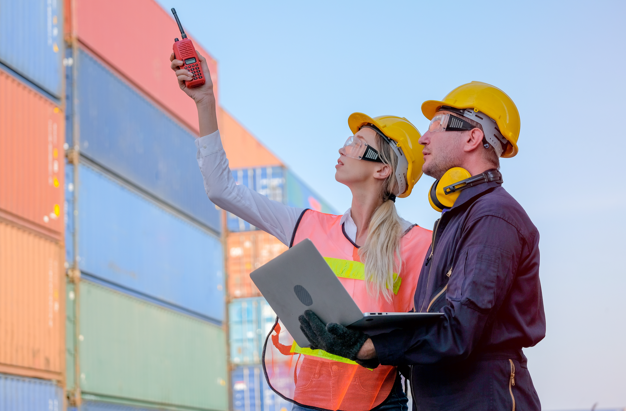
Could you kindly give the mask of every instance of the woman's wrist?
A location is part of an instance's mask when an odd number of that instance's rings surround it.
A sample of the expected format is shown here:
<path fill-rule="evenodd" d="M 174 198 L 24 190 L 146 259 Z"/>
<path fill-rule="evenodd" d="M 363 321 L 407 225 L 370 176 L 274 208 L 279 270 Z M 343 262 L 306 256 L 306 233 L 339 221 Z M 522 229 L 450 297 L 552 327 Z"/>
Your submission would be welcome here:
<path fill-rule="evenodd" d="M 212 92 L 211 94 L 203 97 L 197 101 L 195 102 L 198 109 L 205 108 L 210 108 L 215 107 L 216 103 L 215 97 Z"/>

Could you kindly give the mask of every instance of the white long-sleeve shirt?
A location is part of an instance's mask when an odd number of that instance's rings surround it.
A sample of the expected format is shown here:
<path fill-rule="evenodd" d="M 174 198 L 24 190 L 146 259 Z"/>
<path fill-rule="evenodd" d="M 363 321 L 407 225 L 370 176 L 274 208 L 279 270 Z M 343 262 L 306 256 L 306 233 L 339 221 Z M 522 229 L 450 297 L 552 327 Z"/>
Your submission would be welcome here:
<path fill-rule="evenodd" d="M 236 184 L 228 164 L 228 160 L 221 141 L 220 133 L 217 131 L 209 135 L 196 139 L 195 143 L 197 147 L 197 161 L 203 177 L 205 190 L 209 198 L 213 203 L 272 235 L 288 246 L 290 242 L 298 220 L 304 209 L 295 207 L 290 207 L 282 203 L 268 198 L 245 186 Z M 354 244 L 356 240 L 357 228 L 348 209 L 343 215 L 341 220 L 346 234 Z M 401 219 L 403 230 L 408 229 L 412 224 L 405 220 Z"/>

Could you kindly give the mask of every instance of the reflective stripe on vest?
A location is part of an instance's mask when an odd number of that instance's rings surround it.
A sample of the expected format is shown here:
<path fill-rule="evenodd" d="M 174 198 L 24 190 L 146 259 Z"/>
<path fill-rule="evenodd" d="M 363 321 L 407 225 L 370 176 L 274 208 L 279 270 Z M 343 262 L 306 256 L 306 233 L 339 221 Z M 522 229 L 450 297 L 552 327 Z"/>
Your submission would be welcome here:
<path fill-rule="evenodd" d="M 327 257 L 323 257 L 337 277 L 342 278 L 358 280 L 362 280 L 365 281 L 364 264 L 360 262 L 340 259 Z M 393 273 L 393 293 L 397 296 L 402 280 L 397 273 Z M 391 285 L 387 284 L 387 288 L 392 289 Z"/>

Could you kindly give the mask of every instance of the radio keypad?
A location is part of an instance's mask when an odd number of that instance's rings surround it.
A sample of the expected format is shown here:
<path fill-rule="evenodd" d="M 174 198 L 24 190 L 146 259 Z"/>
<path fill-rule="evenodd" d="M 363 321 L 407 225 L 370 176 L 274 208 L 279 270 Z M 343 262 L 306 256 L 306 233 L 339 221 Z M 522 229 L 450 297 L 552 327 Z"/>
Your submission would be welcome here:
<path fill-rule="evenodd" d="M 192 64 L 187 66 L 187 71 L 188 69 L 191 73 L 193 77 L 192 81 L 203 78 L 201 70 L 198 63 L 194 64 Z"/>

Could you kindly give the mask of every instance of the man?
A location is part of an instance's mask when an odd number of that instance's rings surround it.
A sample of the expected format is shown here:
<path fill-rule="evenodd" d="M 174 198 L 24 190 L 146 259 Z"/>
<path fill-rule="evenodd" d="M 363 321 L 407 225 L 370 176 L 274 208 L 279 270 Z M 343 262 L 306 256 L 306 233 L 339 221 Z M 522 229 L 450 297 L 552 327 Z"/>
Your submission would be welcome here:
<path fill-rule="evenodd" d="M 410 367 L 414 404 L 417 410 L 516 410 L 540 410 L 541 406 L 527 367 L 522 348 L 536 345 L 545 335 L 545 319 L 539 275 L 539 233 L 523 209 L 504 189 L 499 171 L 499 158 L 516 156 L 520 125 L 519 113 L 514 103 L 504 92 L 486 83 L 473 82 L 457 87 L 441 101 L 427 101 L 422 106 L 423 113 L 432 123 L 420 140 L 425 158 L 423 172 L 439 180 L 431 191 L 431 204 L 444 212 L 434 227 L 433 242 L 422 267 L 414 301 L 417 312 L 440 312 L 445 315 L 441 321 L 416 328 L 399 330 L 371 337 L 336 324 L 325 325 L 311 310 L 300 317 L 301 325 L 313 346 L 352 359 L 369 368 L 382 364 Z M 459 183 L 458 171 L 472 177 Z M 445 194 L 445 187 L 456 187 L 456 191 Z"/>

